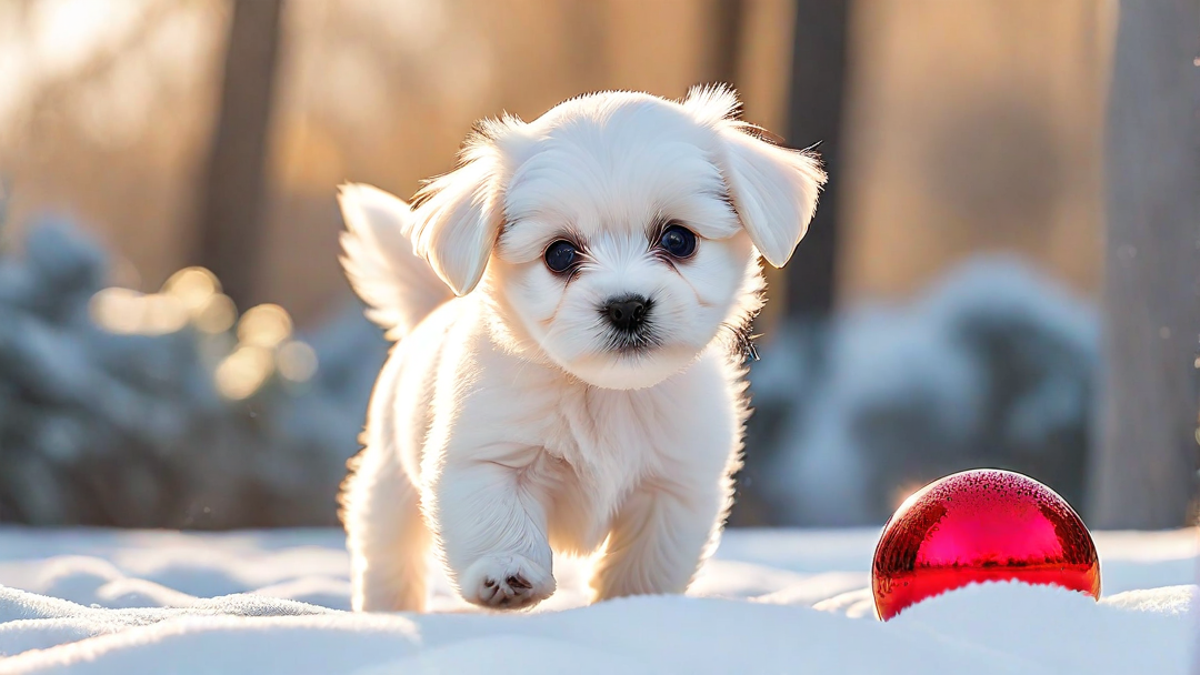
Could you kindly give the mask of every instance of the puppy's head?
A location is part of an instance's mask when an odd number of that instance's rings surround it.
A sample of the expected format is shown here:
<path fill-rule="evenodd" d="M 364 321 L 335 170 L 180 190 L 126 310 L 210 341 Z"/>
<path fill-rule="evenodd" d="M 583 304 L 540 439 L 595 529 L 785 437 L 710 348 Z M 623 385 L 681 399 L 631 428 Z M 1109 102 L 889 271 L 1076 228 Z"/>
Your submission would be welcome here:
<path fill-rule="evenodd" d="M 575 377 L 601 388 L 633 389 L 651 386 L 686 367 L 727 327 L 742 328 L 758 308 L 761 280 L 756 253 L 777 267 L 786 263 L 804 234 L 825 178 L 814 155 L 785 149 L 761 140 L 750 126 L 736 120 L 739 104 L 732 90 L 695 88 L 682 103 L 624 91 L 597 94 L 566 101 L 530 124 L 511 118 L 483 123 L 467 144 L 460 168 L 429 183 L 414 200 L 413 249 L 427 259 L 437 274 L 460 296 L 478 288 L 494 311 L 496 332 L 505 348 L 551 361 Z"/>

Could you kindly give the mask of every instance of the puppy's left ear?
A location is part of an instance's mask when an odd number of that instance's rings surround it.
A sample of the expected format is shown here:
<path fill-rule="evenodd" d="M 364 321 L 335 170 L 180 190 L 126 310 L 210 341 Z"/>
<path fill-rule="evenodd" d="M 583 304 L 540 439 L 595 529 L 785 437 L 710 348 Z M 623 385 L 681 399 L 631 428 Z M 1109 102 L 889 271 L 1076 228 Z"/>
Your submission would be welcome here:
<path fill-rule="evenodd" d="M 459 168 L 428 183 L 414 197 L 412 240 L 414 252 L 426 260 L 438 276 L 459 296 L 465 295 L 476 287 L 483 275 L 503 222 L 501 199 L 499 152 L 490 139 L 481 135 L 472 139 L 463 154 Z"/>
<path fill-rule="evenodd" d="M 777 268 L 784 266 L 805 234 L 816 207 L 820 190 L 827 179 L 819 158 L 814 152 L 786 149 L 759 138 L 754 127 L 735 119 L 741 106 L 732 88 L 693 88 L 684 104 L 701 122 L 712 125 L 719 137 L 718 161 L 738 215 L 751 240 L 768 263 Z"/>

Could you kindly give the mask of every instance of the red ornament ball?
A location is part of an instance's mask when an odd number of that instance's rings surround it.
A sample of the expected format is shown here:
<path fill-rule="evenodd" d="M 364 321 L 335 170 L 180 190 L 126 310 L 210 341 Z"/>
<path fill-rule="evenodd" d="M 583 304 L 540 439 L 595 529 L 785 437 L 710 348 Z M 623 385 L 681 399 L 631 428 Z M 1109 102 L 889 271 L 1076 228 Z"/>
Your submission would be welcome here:
<path fill-rule="evenodd" d="M 909 497 L 887 522 L 875 552 L 872 571 L 872 587 L 878 616 L 886 621 L 920 600 L 976 582 L 1015 580 L 1032 584 L 1054 584 L 1100 598 L 1100 568 L 1093 539 L 1079 516 L 1064 499 L 1048 487 L 1022 474 L 989 469 L 966 471 L 941 478 Z"/>

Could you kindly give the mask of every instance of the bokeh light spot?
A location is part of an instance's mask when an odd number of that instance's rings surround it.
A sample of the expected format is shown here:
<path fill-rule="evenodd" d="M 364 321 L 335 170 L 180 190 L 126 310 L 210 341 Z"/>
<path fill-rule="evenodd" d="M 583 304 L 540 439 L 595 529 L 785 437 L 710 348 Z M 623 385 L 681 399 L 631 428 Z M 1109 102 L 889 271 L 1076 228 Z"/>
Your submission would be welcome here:
<path fill-rule="evenodd" d="M 210 334 L 218 334 L 230 330 L 237 318 L 236 307 L 232 299 L 220 292 L 211 296 L 205 304 L 193 317 L 194 324 L 198 330 Z"/>
<path fill-rule="evenodd" d="M 193 317 L 197 316 L 205 307 L 214 295 L 220 292 L 221 288 L 218 280 L 209 270 L 201 267 L 189 267 L 178 271 L 165 282 L 162 288 L 162 293 L 178 298 Z"/>
<path fill-rule="evenodd" d="M 228 399 L 241 400 L 248 398 L 261 388 L 273 372 L 274 362 L 271 351 L 264 347 L 252 345 L 242 345 L 220 363 L 215 372 L 215 383 L 219 392 Z"/>
<path fill-rule="evenodd" d="M 163 335 L 181 330 L 187 323 L 188 315 L 184 306 L 176 297 L 159 294 L 146 295 L 134 290 L 117 287 L 110 287 L 97 292 L 89 301 L 89 314 L 95 324 L 107 331 L 118 334 Z"/>
<path fill-rule="evenodd" d="M 289 338 L 292 332 L 292 321 L 286 310 L 276 304 L 263 304 L 251 308 L 245 312 L 238 324 L 238 340 L 245 344 L 271 348 L 276 347 Z"/>
<path fill-rule="evenodd" d="M 309 344 L 299 341 L 290 341 L 279 350 L 278 359 L 278 368 L 281 375 L 288 380 L 299 383 L 311 379 L 318 369 L 318 356 Z"/>

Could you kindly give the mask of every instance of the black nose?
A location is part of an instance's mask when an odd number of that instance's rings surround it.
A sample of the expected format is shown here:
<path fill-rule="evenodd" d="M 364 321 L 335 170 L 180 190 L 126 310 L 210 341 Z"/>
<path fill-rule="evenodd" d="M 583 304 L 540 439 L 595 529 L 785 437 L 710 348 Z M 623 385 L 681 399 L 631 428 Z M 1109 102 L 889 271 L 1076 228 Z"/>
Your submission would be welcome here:
<path fill-rule="evenodd" d="M 635 331 L 642 326 L 651 303 L 648 299 L 640 296 L 626 296 L 611 300 L 604 306 L 603 313 L 614 327 L 623 331 Z"/>

